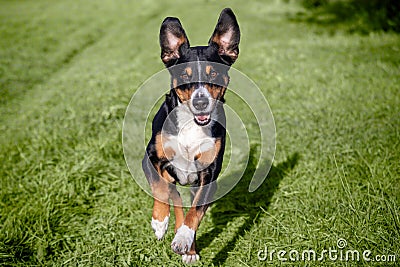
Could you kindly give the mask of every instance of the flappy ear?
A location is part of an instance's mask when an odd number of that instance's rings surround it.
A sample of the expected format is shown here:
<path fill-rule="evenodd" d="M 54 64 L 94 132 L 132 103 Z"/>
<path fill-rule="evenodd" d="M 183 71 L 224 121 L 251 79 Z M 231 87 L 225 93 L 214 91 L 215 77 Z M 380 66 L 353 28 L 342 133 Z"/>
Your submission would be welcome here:
<path fill-rule="evenodd" d="M 218 53 L 223 60 L 230 65 L 234 63 L 237 58 L 239 53 L 240 31 L 236 18 L 233 12 L 230 8 L 225 8 L 221 13 L 219 18 L 215 29 L 209 41 L 209 46 L 214 46 L 218 49 Z"/>
<path fill-rule="evenodd" d="M 160 29 L 160 34 L 159 38 L 160 40 L 161 54 L 161 58 L 164 63 L 167 67 L 173 64 L 176 60 L 182 56 L 184 49 L 188 49 L 190 45 L 184 30 L 179 20 L 179 19 L 171 17 L 167 17 L 163 22 Z"/>

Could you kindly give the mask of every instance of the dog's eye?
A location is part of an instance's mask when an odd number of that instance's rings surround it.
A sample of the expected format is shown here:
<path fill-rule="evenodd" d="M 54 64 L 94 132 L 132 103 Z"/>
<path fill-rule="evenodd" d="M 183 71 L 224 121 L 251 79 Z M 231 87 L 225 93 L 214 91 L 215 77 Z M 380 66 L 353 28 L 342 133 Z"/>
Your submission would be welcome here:
<path fill-rule="evenodd" d="M 189 78 L 189 75 L 185 73 L 181 75 L 181 79 L 186 80 L 190 79 Z"/>
<path fill-rule="evenodd" d="M 215 78 L 217 76 L 217 72 L 215 71 L 211 71 L 210 76 L 211 78 Z"/>

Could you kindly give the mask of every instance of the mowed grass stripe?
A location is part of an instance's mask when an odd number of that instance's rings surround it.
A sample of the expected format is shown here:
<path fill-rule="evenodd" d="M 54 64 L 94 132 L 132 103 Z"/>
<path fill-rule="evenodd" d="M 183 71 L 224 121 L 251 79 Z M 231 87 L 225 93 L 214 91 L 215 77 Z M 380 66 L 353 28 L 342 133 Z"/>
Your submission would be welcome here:
<path fill-rule="evenodd" d="M 93 242 L 90 228 L 94 231 L 105 224 L 97 225 L 96 216 L 92 219 L 97 226 L 92 229 L 90 219 L 98 200 L 104 203 L 98 209 L 98 216 L 105 217 L 107 204 L 101 198 L 106 195 L 109 201 L 114 198 L 107 191 L 122 187 L 128 189 L 125 195 L 131 197 L 139 192 L 128 175 L 122 156 L 120 133 L 122 118 L 125 107 L 134 88 L 138 86 L 140 80 L 133 80 L 135 69 L 140 73 L 139 63 L 134 61 L 140 47 L 128 47 L 123 45 L 129 40 L 142 38 L 139 31 L 126 31 L 131 25 L 140 25 L 142 19 L 146 18 L 146 13 L 129 21 L 119 21 L 120 16 L 114 18 L 117 22 L 102 40 L 84 51 L 67 66 L 56 72 L 42 84 L 36 86 L 22 98 L 19 113 L 8 118 L 4 134 L 7 138 L 2 139 L 2 161 L 5 165 L 2 169 L 2 225 L 6 232 L 2 231 L 2 259 L 10 263 L 29 261 L 40 263 L 46 258 L 59 257 L 69 251 L 72 255 L 66 257 L 70 262 L 80 244 Z M 140 203 L 143 198 L 148 201 L 145 196 L 136 198 Z M 113 199 L 112 207 L 121 200 Z M 127 56 L 133 60 L 125 61 Z M 142 204 L 132 206 L 139 208 Z M 104 157 L 108 159 L 96 161 Z M 132 217 L 125 214 L 126 219 Z M 103 186 L 109 188 L 104 191 Z"/>
<path fill-rule="evenodd" d="M 101 9 L 101 5 L 87 5 L 81 6 L 77 3 L 63 1 L 59 2 L 36 1 L 30 3 L 28 2 L 2 1 L 1 20 L 2 24 L 1 33 L 2 38 L 0 42 L 1 46 L 2 59 L 1 64 L 3 68 L 1 83 L 2 104 L 6 103 L 17 96 L 24 93 L 35 85 L 48 79 L 50 75 L 71 61 L 73 57 L 100 38 L 104 32 L 112 23 L 106 19 L 94 20 L 93 17 L 106 11 Z M 79 20 L 74 20 L 65 10 L 79 16 Z"/>
<path fill-rule="evenodd" d="M 127 62 L 132 67 L 135 63 L 132 54 L 139 55 L 140 46 L 124 47 L 124 43 L 136 38 L 141 39 L 141 34 L 136 31 L 137 35 L 132 37 L 133 30 L 129 37 L 119 32 L 131 27 L 130 23 L 140 23 L 153 9 L 147 10 L 144 4 L 137 4 L 125 8 L 122 4 L 117 4 L 113 2 L 104 1 L 104 2 L 91 5 L 84 5 L 79 9 L 79 3 L 58 3 L 55 8 L 59 13 L 63 8 L 72 11 L 80 11 L 72 18 L 54 17 L 55 23 L 61 27 L 56 29 L 51 28 L 51 23 L 44 23 L 40 29 L 57 40 L 59 47 L 52 47 L 61 55 L 47 54 L 37 50 L 42 46 L 48 44 L 43 36 L 32 41 L 29 53 L 41 59 L 36 62 L 33 58 L 28 58 L 32 65 L 37 62 L 37 66 L 31 66 L 34 72 L 42 74 L 35 78 L 29 77 L 29 66 L 23 64 L 15 63 L 26 77 L 29 81 L 23 82 L 23 88 L 18 88 L 18 82 L 13 83 L 10 87 L 4 86 L 4 89 L 11 88 L 20 96 L 8 99 L 6 94 L 3 99 L 6 103 L 1 106 L 2 118 L 8 122 L 1 125 L 7 135 L 7 129 L 12 127 L 23 128 L 31 121 L 31 117 L 40 116 L 36 113 L 46 114 L 50 117 L 54 117 L 54 114 L 48 114 L 49 110 L 42 110 L 50 105 L 54 109 L 58 109 L 57 104 L 70 95 L 74 95 L 78 99 L 85 101 L 92 101 L 92 97 L 82 97 L 78 94 L 86 96 L 88 92 L 101 98 L 104 88 L 95 89 L 94 79 L 98 71 L 120 71 L 118 62 L 121 58 L 111 58 L 115 55 L 109 47 L 96 46 L 96 42 L 111 35 L 103 44 L 108 45 L 113 38 L 116 42 L 114 49 L 119 46 L 117 57 L 123 57 L 131 52 L 131 62 Z M 91 49 L 92 53 L 98 53 L 103 48 L 102 56 L 88 57 L 80 54 L 92 46 L 96 47 Z M 144 9 L 148 11 L 140 14 L 133 19 L 130 12 L 130 10 Z M 75 82 L 80 80 L 93 83 L 85 88 Z M 39 72 L 44 71 L 41 63 L 52 69 L 47 75 Z M 69 81 L 65 72 L 76 70 Z M 69 65 L 76 57 L 80 57 L 80 63 Z M 43 15 L 45 21 L 51 21 L 52 16 L 47 17 Z M 66 88 L 62 88 L 67 82 L 72 82 Z M 90 37 L 101 32 L 96 39 Z M 47 64 L 42 62 L 47 60 L 55 61 Z M 92 13 L 87 14 L 85 9 L 91 9 Z M 65 104 L 76 103 L 74 99 Z M 9 59 L 18 55 L 10 54 Z M 51 10 L 44 14 L 53 14 Z M 19 118 L 15 119 L 15 114 L 19 114 Z M 5 75 L 12 75 L 12 70 Z M 20 42 L 19 37 L 13 37 Z M 70 19 L 71 23 L 64 22 Z M 126 74 L 127 79 L 132 77 Z M 132 75 L 136 75 L 133 70 Z M 128 85 L 126 89 L 131 89 Z"/>

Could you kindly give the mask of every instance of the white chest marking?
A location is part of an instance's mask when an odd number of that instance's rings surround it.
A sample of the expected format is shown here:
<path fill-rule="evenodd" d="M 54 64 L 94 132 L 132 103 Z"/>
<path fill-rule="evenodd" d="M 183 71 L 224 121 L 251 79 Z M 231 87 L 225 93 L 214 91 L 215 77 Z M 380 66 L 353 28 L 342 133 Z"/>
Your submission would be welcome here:
<path fill-rule="evenodd" d="M 196 124 L 192 114 L 186 105 L 181 105 L 177 107 L 178 135 L 168 135 L 167 141 L 164 144 L 164 149 L 171 147 L 175 152 L 175 156 L 170 162 L 175 168 L 178 179 L 180 184 L 184 185 L 189 183 L 190 184 L 194 183 L 198 178 L 197 172 L 207 166 L 202 166 L 195 161 L 195 157 L 201 153 L 214 148 L 215 142 L 215 138 L 212 137 L 211 132 L 211 121 L 209 125 L 203 127 Z"/>

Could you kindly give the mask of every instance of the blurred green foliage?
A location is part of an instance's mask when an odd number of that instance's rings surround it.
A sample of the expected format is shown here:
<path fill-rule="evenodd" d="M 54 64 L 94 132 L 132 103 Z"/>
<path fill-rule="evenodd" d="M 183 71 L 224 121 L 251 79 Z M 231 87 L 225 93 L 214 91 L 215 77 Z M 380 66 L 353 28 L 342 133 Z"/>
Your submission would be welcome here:
<path fill-rule="evenodd" d="M 302 5 L 306 8 L 312 10 L 313 17 L 308 20 L 315 22 L 337 24 L 346 23 L 350 26 L 348 30 L 365 33 L 372 31 L 391 31 L 400 32 L 400 1 L 396 0 L 302 0 Z"/>

